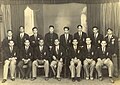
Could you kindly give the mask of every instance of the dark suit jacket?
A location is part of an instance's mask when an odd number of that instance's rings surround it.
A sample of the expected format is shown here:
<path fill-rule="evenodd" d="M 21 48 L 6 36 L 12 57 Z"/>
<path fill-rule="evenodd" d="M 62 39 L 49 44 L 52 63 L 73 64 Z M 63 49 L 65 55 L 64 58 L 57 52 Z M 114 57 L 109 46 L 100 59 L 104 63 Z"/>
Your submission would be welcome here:
<path fill-rule="evenodd" d="M 60 37 L 60 43 L 65 49 L 65 55 L 68 56 L 69 54 L 70 46 L 71 48 L 72 44 L 73 36 L 70 34 L 69 34 L 67 42 L 66 43 L 65 34 L 62 34 Z"/>
<path fill-rule="evenodd" d="M 20 60 L 24 58 L 25 59 L 31 59 L 32 61 L 33 57 L 33 49 L 30 45 L 27 51 L 25 50 L 25 46 L 21 48 L 20 51 Z"/>
<path fill-rule="evenodd" d="M 7 37 L 3 39 L 2 43 L 2 47 L 3 49 L 9 46 L 8 43 L 9 42 L 8 37 Z M 14 42 L 15 47 L 16 45 L 16 41 L 15 37 L 12 37 L 11 41 L 12 39 Z"/>
<path fill-rule="evenodd" d="M 100 44 L 103 39 L 103 35 L 99 33 L 96 39 L 95 40 L 94 34 L 91 34 L 90 37 L 92 41 L 92 45 L 93 45 L 97 48 L 98 46 L 99 48 L 101 44 Z"/>
<path fill-rule="evenodd" d="M 83 53 L 82 54 L 83 50 L 82 48 L 77 46 L 76 52 L 73 47 L 73 46 L 70 48 L 71 52 L 70 50 L 70 55 L 68 55 L 72 58 L 75 58 L 76 57 L 81 60 L 84 60 L 82 59 Z"/>
<path fill-rule="evenodd" d="M 38 34 L 37 33 L 37 38 L 35 39 L 34 35 L 30 36 L 31 47 L 32 46 L 34 48 L 38 46 L 38 41 L 43 38 L 42 35 Z"/>
<path fill-rule="evenodd" d="M 117 54 L 118 52 L 118 38 L 117 37 L 113 35 L 111 39 L 110 38 L 110 42 L 109 43 L 108 36 L 105 37 L 106 43 L 107 41 L 107 46 L 110 48 L 111 52 L 111 54 L 115 54 L 113 53 Z"/>
<path fill-rule="evenodd" d="M 83 51 L 83 55 L 84 55 L 83 59 L 87 58 L 90 59 L 95 59 L 95 61 L 97 57 L 96 56 L 96 51 L 95 46 L 92 45 L 90 51 L 88 51 L 87 46 L 88 45 L 84 46 Z"/>
<path fill-rule="evenodd" d="M 49 57 L 49 54 L 48 47 L 44 45 L 43 48 L 43 50 L 41 52 L 39 47 L 38 45 L 35 49 L 35 59 L 44 60 L 42 59 L 47 59 L 48 61 Z"/>
<path fill-rule="evenodd" d="M 55 46 L 52 48 L 52 56 L 54 56 L 58 59 L 63 58 L 64 60 L 65 56 L 65 52 L 64 47 L 60 45 L 59 47 L 58 54 L 57 54 Z"/>
<path fill-rule="evenodd" d="M 74 38 L 78 40 L 79 44 L 78 42 L 78 45 L 81 46 L 85 45 L 86 37 L 87 39 L 87 34 L 84 32 L 82 32 L 82 34 L 81 39 L 78 32 L 77 31 L 74 35 Z"/>
<path fill-rule="evenodd" d="M 104 53 L 102 50 L 102 47 L 98 47 L 97 50 L 97 57 L 102 59 L 105 58 L 111 58 L 111 53 L 109 48 L 107 46 Z"/>
<path fill-rule="evenodd" d="M 10 50 L 9 46 L 5 47 L 6 48 L 2 51 L 4 51 L 3 54 L 3 60 L 6 60 L 13 57 L 18 57 L 19 55 L 19 51 L 17 47 L 15 46 L 13 47 L 13 51 L 11 53 Z"/>
<path fill-rule="evenodd" d="M 24 34 L 23 38 L 21 40 L 20 36 L 20 32 L 17 37 L 17 44 L 18 48 L 24 47 L 24 42 L 27 38 L 29 41 L 29 35 L 25 33 Z"/>
<path fill-rule="evenodd" d="M 48 46 L 54 46 L 54 40 L 57 39 L 58 39 L 58 34 L 54 33 L 52 34 L 48 33 L 46 34 L 45 35 L 45 44 Z"/>

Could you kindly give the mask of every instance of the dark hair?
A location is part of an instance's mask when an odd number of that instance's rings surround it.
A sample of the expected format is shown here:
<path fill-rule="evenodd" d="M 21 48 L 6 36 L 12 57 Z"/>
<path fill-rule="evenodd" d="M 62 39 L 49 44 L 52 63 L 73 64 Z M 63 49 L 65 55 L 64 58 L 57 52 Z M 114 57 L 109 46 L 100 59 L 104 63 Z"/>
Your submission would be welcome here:
<path fill-rule="evenodd" d="M 65 27 L 63 28 L 64 30 L 67 29 L 69 30 L 69 27 Z"/>
<path fill-rule="evenodd" d="M 21 26 L 20 25 L 19 29 L 22 27 L 23 27 L 24 30 L 24 26 Z"/>
<path fill-rule="evenodd" d="M 82 29 L 82 25 L 78 25 L 77 28 L 80 26 Z"/>
<path fill-rule="evenodd" d="M 49 28 L 51 27 L 55 28 L 54 27 L 53 25 L 50 25 Z"/>
<path fill-rule="evenodd" d="M 10 31 L 13 33 L 13 31 L 12 30 L 7 30 L 7 33 Z"/>
<path fill-rule="evenodd" d="M 113 29 L 109 28 L 108 27 L 107 32 L 109 30 L 113 31 Z"/>
<path fill-rule="evenodd" d="M 97 26 L 93 26 L 92 29 L 95 28 L 99 29 L 98 28 Z"/>
<path fill-rule="evenodd" d="M 39 29 L 37 27 L 33 27 L 32 30 L 33 31 L 35 29 Z"/>

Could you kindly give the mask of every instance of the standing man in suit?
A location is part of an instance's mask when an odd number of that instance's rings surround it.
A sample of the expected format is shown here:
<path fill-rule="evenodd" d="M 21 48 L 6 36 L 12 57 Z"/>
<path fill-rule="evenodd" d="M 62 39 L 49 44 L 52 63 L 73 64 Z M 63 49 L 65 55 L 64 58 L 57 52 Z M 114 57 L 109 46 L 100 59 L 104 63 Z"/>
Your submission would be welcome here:
<path fill-rule="evenodd" d="M 96 52 L 95 54 L 95 48 L 91 43 L 91 39 L 90 38 L 86 38 L 86 46 L 84 48 L 84 61 L 83 61 L 85 73 L 86 73 L 86 80 L 90 79 L 93 80 L 94 78 L 93 77 L 93 73 L 96 61 L 95 63 L 95 61 L 96 57 L 95 59 L 96 55 L 95 56 Z M 89 70 L 90 70 L 90 71 L 89 72 Z"/>
<path fill-rule="evenodd" d="M 13 31 L 11 30 L 7 30 L 7 36 L 4 40 L 3 38 L 2 45 L 3 50 L 4 48 L 10 46 L 8 44 L 9 40 L 13 40 L 14 41 L 14 45 L 16 45 L 16 41 L 14 36 L 13 38 Z"/>
<path fill-rule="evenodd" d="M 30 41 L 26 39 L 24 42 L 25 46 L 20 49 L 20 60 L 18 64 L 18 66 L 19 70 L 22 75 L 22 79 L 27 79 L 30 77 L 28 77 L 31 71 L 32 63 L 33 54 L 33 50 L 31 46 L 30 45 Z M 26 65 L 27 65 L 27 69 L 25 73 L 23 66 Z"/>
<path fill-rule="evenodd" d="M 3 79 L 2 83 L 5 83 L 7 81 L 8 71 L 10 65 L 10 69 L 11 79 L 13 81 L 15 81 L 15 76 L 13 75 L 15 75 L 16 61 L 18 54 L 18 49 L 14 46 L 14 42 L 15 41 L 11 40 L 9 41 L 8 42 L 8 46 L 4 48 L 4 55 L 3 53 L 4 57 L 4 61 L 3 74 Z"/>
<path fill-rule="evenodd" d="M 97 51 L 98 59 L 97 57 L 96 69 L 98 73 L 99 80 L 102 81 L 103 77 L 102 79 L 102 75 L 101 70 L 103 65 L 106 65 L 108 67 L 108 71 L 110 80 L 111 83 L 115 83 L 114 82 L 112 78 L 113 72 L 113 63 L 111 59 L 111 54 L 110 50 L 107 46 L 106 40 L 105 42 L 104 39 L 101 43 L 101 47 L 98 47 Z"/>
<path fill-rule="evenodd" d="M 103 39 L 103 35 L 99 33 L 99 28 L 96 26 L 95 26 L 92 28 L 93 34 L 90 35 L 91 41 L 92 39 L 92 43 L 96 48 L 99 47 L 100 47 L 101 43 L 101 42 Z"/>
<path fill-rule="evenodd" d="M 110 28 L 108 28 L 107 31 L 107 36 L 106 34 L 105 39 L 107 43 L 107 47 L 109 47 L 111 51 L 112 56 L 112 60 L 114 65 L 115 70 L 114 68 L 114 74 L 112 74 L 116 77 L 118 77 L 119 73 L 118 72 L 118 38 L 114 35 L 113 34 L 113 30 Z"/>
<path fill-rule="evenodd" d="M 24 47 L 24 41 L 29 39 L 29 35 L 25 33 L 25 30 L 24 26 L 20 26 L 19 29 L 19 33 L 17 37 L 17 45 L 19 49 L 22 47 Z"/>
<path fill-rule="evenodd" d="M 78 32 L 77 31 L 74 35 L 74 39 L 77 39 L 78 41 L 78 46 L 84 46 L 85 44 L 85 42 L 87 35 L 86 33 L 82 31 L 82 25 L 79 25 L 77 26 Z"/>
<path fill-rule="evenodd" d="M 39 41 L 39 47 L 38 45 L 35 49 L 35 59 L 32 64 L 32 74 L 33 76 L 32 81 L 36 79 L 37 75 L 36 71 L 37 73 L 37 67 L 38 69 L 40 65 L 44 65 L 45 77 L 46 82 L 48 80 L 49 68 L 49 61 L 48 60 L 49 56 L 49 52 L 47 47 L 44 43 L 44 40 L 42 39 L 40 40 Z"/>
<path fill-rule="evenodd" d="M 77 79 L 77 81 L 80 81 L 80 76 L 82 64 L 81 65 L 82 53 L 82 49 L 78 46 L 78 42 L 77 39 L 74 39 L 72 43 L 74 45 L 70 48 L 71 52 L 70 50 L 71 55 L 71 59 L 69 68 L 70 68 L 71 73 L 71 77 L 73 82 Z M 76 73 L 76 78 L 75 76 Z"/>
<path fill-rule="evenodd" d="M 65 52 L 63 46 L 61 46 L 59 40 L 57 39 L 56 38 L 54 42 L 55 44 L 55 45 L 52 49 L 52 53 L 53 51 L 52 56 L 52 61 L 50 65 L 54 75 L 54 77 L 56 77 L 58 81 L 61 81 L 61 77 L 60 77 L 62 70 L 64 58 L 65 53 L 63 52 Z"/>
<path fill-rule="evenodd" d="M 67 76 L 68 74 L 67 75 L 68 71 L 67 69 L 69 69 L 69 64 L 70 60 L 69 55 L 70 57 L 70 48 L 72 45 L 72 41 L 73 37 L 69 32 L 69 27 L 64 27 L 64 35 L 63 33 L 60 37 L 60 44 L 64 47 L 65 51 L 65 59 L 66 69 L 65 67 L 66 71 L 65 70 Z"/>
<path fill-rule="evenodd" d="M 30 44 L 33 48 L 33 52 L 38 45 L 39 45 L 38 42 L 39 40 L 43 38 L 42 35 L 38 34 L 38 28 L 37 27 L 33 27 L 32 32 L 33 30 L 33 34 L 34 35 L 30 36 Z"/>
<path fill-rule="evenodd" d="M 55 26 L 51 25 L 49 27 L 49 32 L 45 34 L 45 43 L 48 47 L 50 50 L 51 52 L 51 50 L 54 45 L 54 40 L 57 39 L 58 39 L 58 34 L 54 32 L 54 27 Z"/>

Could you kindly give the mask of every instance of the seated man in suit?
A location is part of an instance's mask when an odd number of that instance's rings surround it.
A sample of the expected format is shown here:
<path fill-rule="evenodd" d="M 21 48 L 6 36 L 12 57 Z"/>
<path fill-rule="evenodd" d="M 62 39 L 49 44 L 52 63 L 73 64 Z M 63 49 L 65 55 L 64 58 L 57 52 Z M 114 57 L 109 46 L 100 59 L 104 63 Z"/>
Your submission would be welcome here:
<path fill-rule="evenodd" d="M 70 54 L 71 58 L 70 65 L 69 67 L 71 72 L 71 76 L 73 83 L 75 80 L 76 78 L 77 80 L 78 81 L 80 81 L 80 75 L 82 64 L 81 65 L 82 53 L 82 47 L 81 49 L 78 45 L 78 43 L 77 39 L 74 39 L 72 43 L 74 45 L 70 48 L 71 52 L 70 50 L 71 56 Z M 76 75 L 77 79 L 76 77 L 75 79 L 75 73 Z"/>
<path fill-rule="evenodd" d="M 96 52 L 95 54 L 95 48 L 91 43 L 91 39 L 90 38 L 86 38 L 86 46 L 84 48 L 84 59 L 86 60 L 83 61 L 85 73 L 86 73 L 86 79 L 87 81 L 90 77 L 91 80 L 95 79 L 93 77 L 93 73 L 96 61 L 95 63 L 95 58 L 96 60 L 95 56 Z M 90 70 L 90 71 L 89 72 L 89 70 Z"/>
<path fill-rule="evenodd" d="M 101 43 L 101 47 L 98 47 L 97 51 L 98 59 L 97 57 L 96 69 L 98 73 L 99 80 L 101 81 L 102 79 L 102 75 L 101 70 L 103 65 L 106 65 L 108 68 L 109 75 L 110 81 L 111 82 L 113 83 L 114 82 L 112 78 L 113 70 L 113 63 L 111 59 L 111 53 L 109 48 L 105 46 L 107 45 L 106 41 L 102 41 Z"/>
<path fill-rule="evenodd" d="M 3 79 L 2 83 L 5 83 L 7 81 L 8 71 L 9 66 L 10 68 L 11 80 L 14 81 L 15 81 L 15 76 L 13 75 L 15 75 L 16 61 L 18 54 L 18 49 L 14 46 L 14 42 L 15 41 L 12 40 L 8 41 L 8 45 L 4 50 L 4 55 L 3 53 L 4 57 L 4 62 L 3 75 Z"/>
<path fill-rule="evenodd" d="M 33 50 L 31 46 L 30 45 L 30 41 L 29 40 L 25 40 L 24 42 L 25 46 L 20 49 L 20 60 L 18 64 L 18 66 L 19 70 L 22 75 L 22 79 L 28 79 L 28 77 L 31 71 L 32 64 Z M 27 65 L 27 69 L 25 73 L 23 66 L 26 65 Z"/>
<path fill-rule="evenodd" d="M 82 25 L 79 25 L 77 26 L 78 32 L 77 31 L 74 35 L 74 39 L 77 39 L 78 41 L 78 45 L 80 46 L 84 46 L 85 45 L 85 41 L 87 37 L 87 35 L 84 31 L 83 33 L 83 29 Z"/>
<path fill-rule="evenodd" d="M 114 34 L 113 36 L 113 30 L 110 28 L 108 28 L 107 31 L 107 36 L 106 34 L 105 39 L 107 43 L 107 47 L 109 47 L 111 51 L 112 59 L 112 60 L 114 64 L 114 68 L 115 66 L 114 70 L 113 74 L 114 73 L 113 75 L 116 77 L 120 76 L 119 75 L 118 66 L 118 59 L 119 61 L 118 56 L 118 46 L 119 48 L 118 43 L 118 36 L 117 38 Z"/>
<path fill-rule="evenodd" d="M 8 44 L 10 40 L 14 41 L 14 45 L 16 45 L 16 41 L 14 36 L 13 35 L 13 31 L 11 30 L 7 30 L 7 37 L 3 39 L 2 44 L 2 48 L 5 49 L 3 48 L 10 46 Z"/>
<path fill-rule="evenodd" d="M 20 50 L 22 46 L 23 48 L 24 46 L 24 41 L 28 39 L 29 39 L 29 35 L 25 33 L 25 29 L 24 26 L 20 26 L 19 29 L 19 34 L 17 36 L 17 46 Z"/>
<path fill-rule="evenodd" d="M 90 37 L 92 41 L 92 43 L 96 48 L 101 46 L 101 44 L 100 44 L 103 39 L 103 35 L 99 33 L 99 28 L 96 26 L 95 25 L 92 29 L 93 32 L 90 36 Z"/>
<path fill-rule="evenodd" d="M 39 46 L 35 48 L 35 59 L 32 64 L 32 74 L 33 76 L 32 81 L 36 79 L 37 75 L 36 71 L 37 73 L 37 68 L 38 68 L 42 65 L 44 65 L 45 76 L 45 80 L 48 80 L 49 68 L 49 61 L 48 60 L 49 56 L 49 52 L 47 46 L 45 46 L 44 41 L 45 40 L 41 39 L 39 41 Z"/>
<path fill-rule="evenodd" d="M 52 50 L 52 60 L 51 65 L 50 65 L 54 75 L 54 77 L 56 77 L 59 82 L 61 79 L 60 75 L 61 75 L 63 64 L 63 62 L 64 58 L 63 60 L 64 56 L 64 51 L 65 53 L 64 49 L 60 44 L 59 40 L 57 39 L 56 38 L 54 42 L 55 44 L 55 45 Z M 57 72 L 56 73 L 56 71 L 57 71 Z"/>

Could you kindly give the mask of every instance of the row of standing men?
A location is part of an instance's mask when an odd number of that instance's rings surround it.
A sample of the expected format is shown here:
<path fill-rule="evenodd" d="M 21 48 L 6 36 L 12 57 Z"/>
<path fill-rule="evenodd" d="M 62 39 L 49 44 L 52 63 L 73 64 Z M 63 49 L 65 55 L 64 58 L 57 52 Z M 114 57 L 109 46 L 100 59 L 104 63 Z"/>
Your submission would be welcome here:
<path fill-rule="evenodd" d="M 24 27 L 22 26 L 18 27 L 20 31 L 16 39 L 13 37 L 12 30 L 8 30 L 7 33 L 7 37 L 3 40 L 2 45 L 4 57 L 4 64 L 3 79 L 3 83 L 7 81 L 8 68 L 10 64 L 11 76 L 11 80 L 15 81 L 14 72 L 15 74 L 16 61 L 17 59 L 19 71 L 22 75 L 22 79 L 27 79 L 32 67 L 32 80 L 35 80 L 37 77 L 36 73 L 37 69 L 42 64 L 44 64 L 45 76 L 45 80 L 48 80 L 49 68 L 49 63 L 50 61 L 50 66 L 55 77 L 60 81 L 62 77 L 60 77 L 64 63 L 66 64 L 66 68 L 70 69 L 72 81 L 76 81 L 74 80 L 80 81 L 81 77 L 80 73 L 81 69 L 82 65 L 86 74 L 86 79 L 88 80 L 89 79 L 93 80 L 93 73 L 95 66 L 98 73 L 99 79 L 102 80 L 102 76 L 101 69 L 103 65 L 107 65 L 110 79 L 111 82 L 114 82 L 112 76 L 113 78 L 113 72 L 115 71 L 117 77 L 118 75 L 118 68 L 116 63 L 113 63 L 117 61 L 117 59 L 116 61 L 118 50 L 118 41 L 117 37 L 113 35 L 113 30 L 110 28 L 107 29 L 107 33 L 105 37 L 103 37 L 103 35 L 99 33 L 99 28 L 95 26 L 92 28 L 93 34 L 92 34 L 88 36 L 87 35 L 86 33 L 82 31 L 82 26 L 80 25 L 77 26 L 78 32 L 76 32 L 73 37 L 69 32 L 69 27 L 64 27 L 64 34 L 61 35 L 59 40 L 58 38 L 58 34 L 54 32 L 54 26 L 50 25 L 49 28 L 49 32 L 46 34 L 44 40 L 42 36 L 38 32 L 37 26 L 32 29 L 33 33 L 33 35 L 29 37 L 29 35 L 24 32 Z M 23 66 L 24 64 L 28 65 L 27 73 L 24 72 Z M 17 48 L 16 49 L 12 46 L 16 46 Z M 113 56 L 116 59 L 112 59 Z M 113 70 L 113 64 L 115 68 Z M 70 72 L 65 72 L 68 73 Z"/>

